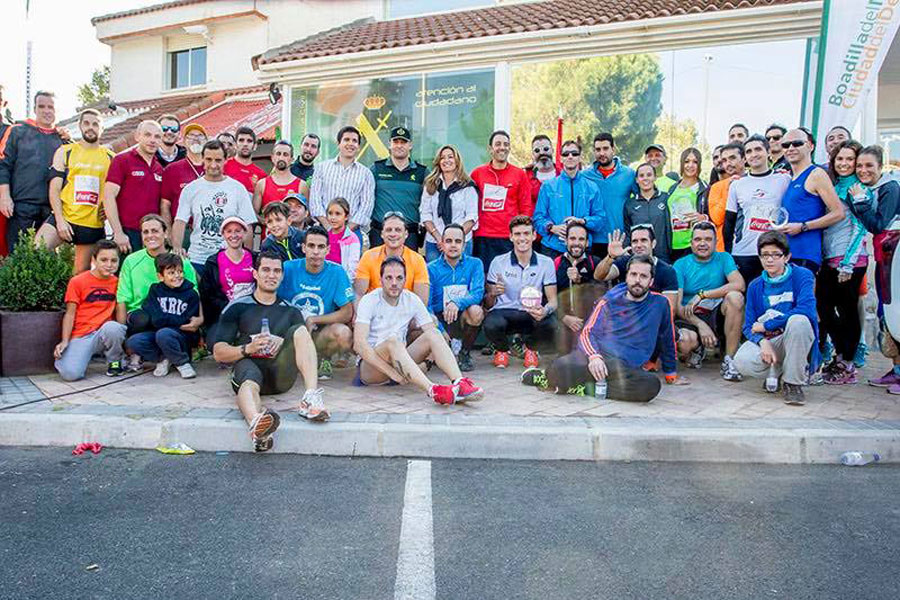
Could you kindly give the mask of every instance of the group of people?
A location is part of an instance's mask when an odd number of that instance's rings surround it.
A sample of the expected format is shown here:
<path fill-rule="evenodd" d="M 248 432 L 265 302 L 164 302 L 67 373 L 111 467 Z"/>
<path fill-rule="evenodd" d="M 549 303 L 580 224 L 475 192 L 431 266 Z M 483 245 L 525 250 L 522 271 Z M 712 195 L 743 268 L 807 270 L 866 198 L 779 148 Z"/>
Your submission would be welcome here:
<path fill-rule="evenodd" d="M 482 333 L 496 369 L 523 360 L 522 382 L 562 393 L 581 393 L 603 381 L 610 399 L 648 402 L 660 392 L 659 370 L 668 384 L 690 383 L 676 372 L 678 360 L 698 368 L 710 351 L 719 350 L 723 378 L 777 377 L 787 403 L 799 405 L 828 341 L 836 355 L 820 372 L 828 384 L 855 383 L 861 334 L 858 306 L 867 263 L 865 232 L 874 234 L 875 260 L 882 266 L 878 247 L 898 210 L 900 187 L 881 173 L 883 157 L 878 147 L 862 148 L 840 127 L 825 139 L 831 160 L 822 167 L 811 162 L 815 143 L 809 131 L 773 126 L 754 136 L 742 124 L 731 127 L 728 143 L 716 149 L 711 186 L 703 181 L 701 152 L 693 147 L 681 152 L 679 173 L 665 173 L 665 147 L 652 143 L 634 170 L 619 159 L 613 134 L 601 133 L 593 139 L 593 163 L 585 167 L 580 140 L 563 141 L 559 166 L 547 135 L 532 139 L 532 163 L 523 169 L 509 163 L 510 135 L 496 130 L 487 138 L 490 161 L 468 172 L 456 147 L 441 146 L 429 167 L 412 160 L 413 135 L 405 126 L 390 129 L 389 156 L 367 168 L 356 159 L 363 139 L 356 127 L 342 127 L 336 137 L 338 156 L 317 160 L 322 139 L 308 132 L 297 154 L 287 140 L 274 143 L 268 174 L 253 163 L 256 134 L 244 126 L 210 139 L 202 126 L 167 115 L 138 124 L 133 148 L 115 156 L 99 144 L 103 116 L 88 108 L 79 115 L 80 140 L 66 143 L 54 127 L 53 94 L 39 92 L 35 98 L 35 121 L 12 125 L 0 136 L 0 211 L 8 218 L 7 241 L 12 248 L 25 228 L 37 228 L 36 242 L 53 248 L 66 241 L 77 248 L 56 365 L 65 380 L 83 377 L 93 355 L 106 355 L 108 376 L 142 371 L 144 362 L 155 363 L 154 375 L 165 376 L 173 366 L 184 378 L 196 377 L 191 358 L 199 345 L 232 369 L 231 381 L 257 451 L 269 450 L 281 417 L 261 404 L 260 395 L 288 392 L 299 373 L 305 386 L 299 414 L 317 422 L 329 417 L 318 380 L 331 377 L 334 367 L 356 363 L 355 386 L 412 384 L 438 404 L 477 401 L 485 394 L 464 374 L 476 368 L 472 354 Z M 900 357 L 894 371 L 872 382 L 900 394 Z M 559 355 L 542 370 L 540 351 Z M 433 378 L 435 366 L 447 382 Z"/>

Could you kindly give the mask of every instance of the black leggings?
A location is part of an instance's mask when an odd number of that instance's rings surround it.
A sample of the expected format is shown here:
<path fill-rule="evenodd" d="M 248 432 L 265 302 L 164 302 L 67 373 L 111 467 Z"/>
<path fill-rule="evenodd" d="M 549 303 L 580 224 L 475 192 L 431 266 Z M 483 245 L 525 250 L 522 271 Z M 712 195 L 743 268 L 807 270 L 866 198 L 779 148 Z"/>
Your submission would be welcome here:
<path fill-rule="evenodd" d="M 517 333 L 522 334 L 525 344 L 530 348 L 551 349 L 554 345 L 557 318 L 552 314 L 538 322 L 525 311 L 514 309 L 492 309 L 488 313 L 483 323 L 483 329 L 486 336 L 497 351 L 509 351 L 510 335 Z"/>
<path fill-rule="evenodd" d="M 660 379 L 655 375 L 644 371 L 640 368 L 632 368 L 619 359 L 611 356 L 603 356 L 608 371 L 607 382 L 607 395 L 610 399 L 635 402 L 648 402 L 659 394 L 661 387 Z M 595 380 L 588 369 L 588 357 L 580 350 L 576 350 L 554 360 L 546 372 L 549 386 L 562 390 Z"/>
<path fill-rule="evenodd" d="M 817 308 L 820 320 L 820 339 L 830 335 L 837 354 L 847 362 L 853 359 L 861 333 L 861 329 L 857 309 L 861 282 L 866 272 L 866 267 L 854 267 L 850 280 L 842 283 L 838 282 L 839 271 L 827 265 L 822 266 L 816 278 L 816 292 Z"/>

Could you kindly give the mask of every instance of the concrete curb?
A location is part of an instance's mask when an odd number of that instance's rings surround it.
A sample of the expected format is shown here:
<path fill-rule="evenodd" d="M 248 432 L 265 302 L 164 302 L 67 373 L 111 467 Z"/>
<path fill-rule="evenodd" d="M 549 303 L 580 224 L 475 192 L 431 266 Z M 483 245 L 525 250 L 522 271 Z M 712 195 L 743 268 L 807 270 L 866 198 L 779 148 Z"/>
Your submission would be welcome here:
<path fill-rule="evenodd" d="M 738 420 L 658 419 L 588 419 L 494 418 L 484 422 L 446 420 L 437 423 L 405 422 L 403 418 L 374 419 L 381 422 L 336 419 L 326 424 L 310 424 L 287 412 L 276 436 L 275 452 L 310 455 L 541 460 L 719 462 L 787 464 L 836 464 L 841 453 L 848 450 L 868 450 L 880 453 L 883 462 L 900 462 L 900 426 L 893 424 L 808 419 L 808 423 L 796 419 L 788 423 Z M 234 414 L 230 418 L 192 417 L 126 416 L 43 412 L 0 412 L 0 445 L 31 446 L 73 446 L 80 442 L 95 441 L 111 447 L 145 449 L 181 442 L 199 451 L 252 451 L 244 422 Z"/>

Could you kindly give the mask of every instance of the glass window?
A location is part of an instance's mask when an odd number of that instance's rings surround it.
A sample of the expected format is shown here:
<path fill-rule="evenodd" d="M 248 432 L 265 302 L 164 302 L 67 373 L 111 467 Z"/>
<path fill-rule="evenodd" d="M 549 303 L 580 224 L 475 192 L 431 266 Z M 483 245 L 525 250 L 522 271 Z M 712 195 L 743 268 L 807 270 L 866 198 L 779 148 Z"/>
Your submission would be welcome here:
<path fill-rule="evenodd" d="M 200 47 L 182 51 L 170 52 L 168 64 L 169 76 L 169 88 L 172 89 L 204 84 L 206 80 L 206 47 Z"/>
<path fill-rule="evenodd" d="M 495 5 L 495 0 L 452 0 L 449 2 L 446 0 L 388 0 L 387 9 L 389 19 L 401 18 L 434 13 L 491 6 Z"/>

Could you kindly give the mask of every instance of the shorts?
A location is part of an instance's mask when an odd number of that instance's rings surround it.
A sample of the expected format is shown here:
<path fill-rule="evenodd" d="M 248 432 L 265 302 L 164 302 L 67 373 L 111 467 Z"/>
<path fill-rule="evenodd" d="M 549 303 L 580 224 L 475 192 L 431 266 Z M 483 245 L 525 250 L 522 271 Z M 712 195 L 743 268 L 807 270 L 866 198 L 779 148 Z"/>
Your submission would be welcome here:
<path fill-rule="evenodd" d="M 364 382 L 361 378 L 361 365 L 363 361 L 362 358 L 357 358 L 356 372 L 353 380 L 352 385 L 356 387 L 379 386 L 395 386 L 400 384 L 389 378 L 387 381 L 378 383 L 370 383 Z"/>
<path fill-rule="evenodd" d="M 73 238 L 72 242 L 77 245 L 92 245 L 102 239 L 106 239 L 106 233 L 104 227 L 96 228 L 88 227 L 75 224 L 68 222 L 73 232 Z M 56 226 L 55 215 L 51 214 L 44 223 L 52 226 L 55 230 Z"/>
<path fill-rule="evenodd" d="M 725 337 L 724 334 L 725 317 L 722 311 L 723 299 L 717 299 L 718 301 L 712 309 L 708 311 L 695 311 L 694 315 L 708 325 L 715 334 L 719 342 L 719 346 L 723 346 Z M 697 333 L 699 333 L 695 325 L 680 319 L 676 319 L 675 324 L 676 328 L 688 329 Z"/>
<path fill-rule="evenodd" d="M 232 370 L 231 384 L 234 392 L 238 393 L 239 389 L 244 382 L 249 381 L 255 382 L 260 387 L 260 395 L 282 394 L 290 390 L 295 383 L 298 373 L 295 361 L 293 338 L 295 330 L 303 325 L 296 325 L 288 330 L 285 335 L 285 340 L 277 356 L 273 358 L 243 358 L 235 363 Z"/>

